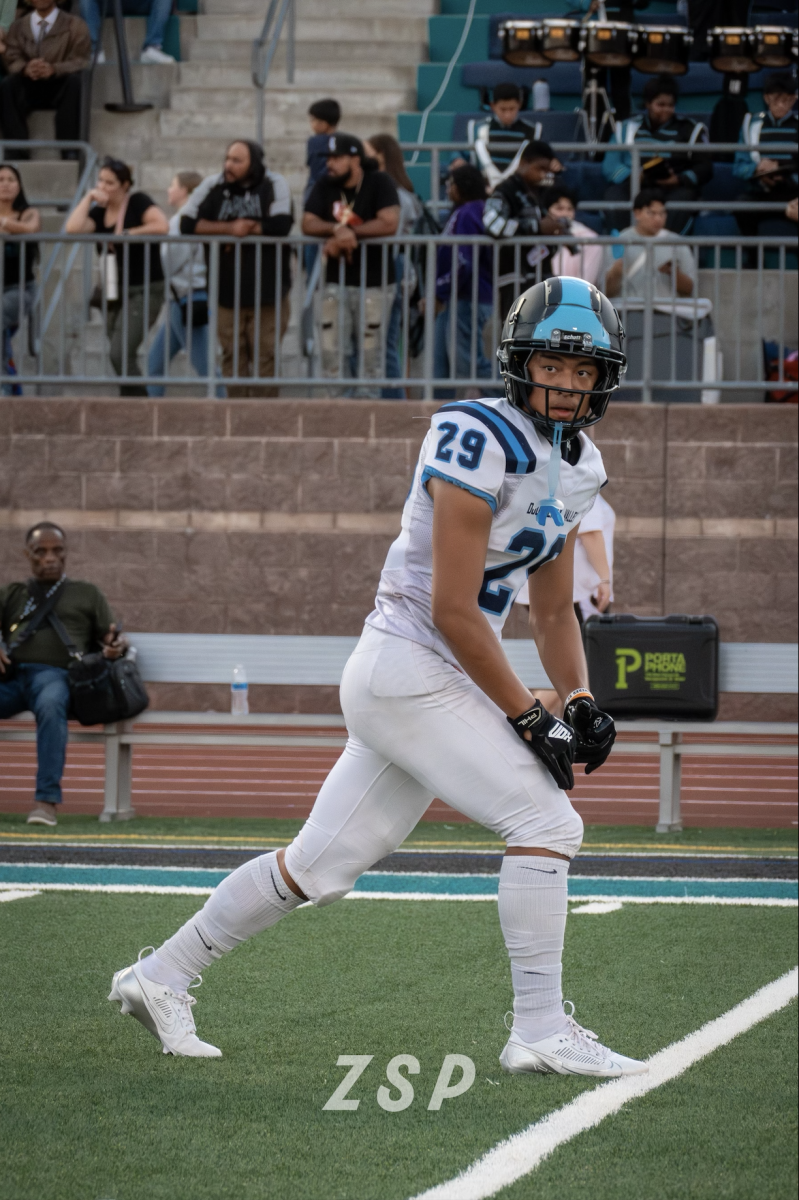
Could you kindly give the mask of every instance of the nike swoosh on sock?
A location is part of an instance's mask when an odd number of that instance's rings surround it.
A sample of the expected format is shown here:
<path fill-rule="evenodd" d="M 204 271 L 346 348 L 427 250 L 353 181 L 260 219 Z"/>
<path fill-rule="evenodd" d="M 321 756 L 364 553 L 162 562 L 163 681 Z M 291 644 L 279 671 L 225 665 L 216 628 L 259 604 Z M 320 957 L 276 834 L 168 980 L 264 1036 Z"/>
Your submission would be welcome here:
<path fill-rule="evenodd" d="M 550 870 L 534 868 L 523 866 L 522 870 L 523 869 L 534 871 L 538 873 L 557 874 L 557 870 L 555 869 Z"/>
<path fill-rule="evenodd" d="M 195 926 L 195 930 L 200 938 L 201 941 L 208 951 L 213 951 L 213 947 L 207 943 L 205 941 L 197 927 Z"/>
<path fill-rule="evenodd" d="M 275 880 L 273 871 L 270 866 L 270 874 L 272 881 L 274 889 L 279 897 L 283 900 L 286 901 L 288 897 L 282 894 L 277 887 Z"/>

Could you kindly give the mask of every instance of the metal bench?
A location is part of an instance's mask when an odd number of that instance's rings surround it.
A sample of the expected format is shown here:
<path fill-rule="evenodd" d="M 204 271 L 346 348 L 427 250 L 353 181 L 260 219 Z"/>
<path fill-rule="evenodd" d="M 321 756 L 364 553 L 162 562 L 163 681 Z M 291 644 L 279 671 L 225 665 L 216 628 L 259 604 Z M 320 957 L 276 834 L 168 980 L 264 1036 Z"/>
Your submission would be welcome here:
<path fill-rule="evenodd" d="M 135 745 L 203 745 L 282 746 L 343 748 L 347 741 L 343 716 L 326 714 L 253 714 L 245 716 L 217 713 L 151 711 L 132 721 L 94 729 L 70 730 L 70 741 L 105 745 L 105 796 L 100 822 L 127 820 L 136 815 L 131 802 L 132 755 Z M 344 665 L 358 639 L 354 637 L 174 634 L 130 633 L 144 679 L 152 683 L 229 683 L 234 665 L 244 664 L 250 684 L 338 686 Z M 740 722 L 674 722 L 641 720 L 618 722 L 620 733 L 613 754 L 659 753 L 660 762 L 660 800 L 658 832 L 681 830 L 680 803 L 681 764 L 684 756 L 715 755 L 786 757 L 797 754 L 797 725 L 786 723 Z M 720 649 L 720 688 L 722 692 L 797 693 L 797 645 L 792 643 L 722 643 Z M 533 640 L 507 640 L 503 645 L 514 668 L 528 687 L 550 687 Z M 0 724 L 0 740 L 35 741 L 30 714 Z M 793 741 L 762 742 L 764 736 Z M 708 741 L 694 740 L 707 733 Z"/>

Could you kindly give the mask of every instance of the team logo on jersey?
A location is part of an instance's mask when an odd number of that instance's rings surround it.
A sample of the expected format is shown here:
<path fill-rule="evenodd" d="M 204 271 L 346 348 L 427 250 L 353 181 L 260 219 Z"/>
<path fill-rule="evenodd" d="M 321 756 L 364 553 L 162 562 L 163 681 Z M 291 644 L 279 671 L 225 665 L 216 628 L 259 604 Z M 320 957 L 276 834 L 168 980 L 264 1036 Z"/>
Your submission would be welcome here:
<path fill-rule="evenodd" d="M 563 515 L 565 521 L 570 523 L 576 519 L 579 514 L 576 510 L 563 509 Z M 541 505 L 539 504 L 531 503 L 528 507 L 527 514 L 536 516 L 541 510 Z"/>

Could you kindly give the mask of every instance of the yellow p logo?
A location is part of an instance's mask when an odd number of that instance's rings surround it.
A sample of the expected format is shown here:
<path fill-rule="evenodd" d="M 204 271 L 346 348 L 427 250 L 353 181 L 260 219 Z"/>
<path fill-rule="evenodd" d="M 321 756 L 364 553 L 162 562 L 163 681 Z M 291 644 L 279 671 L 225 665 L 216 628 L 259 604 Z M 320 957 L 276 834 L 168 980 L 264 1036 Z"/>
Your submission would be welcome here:
<path fill-rule="evenodd" d="M 616 657 L 617 673 L 616 690 L 628 690 L 627 675 L 640 669 L 642 662 L 642 656 L 638 650 L 631 648 L 617 648 L 615 652 Z"/>

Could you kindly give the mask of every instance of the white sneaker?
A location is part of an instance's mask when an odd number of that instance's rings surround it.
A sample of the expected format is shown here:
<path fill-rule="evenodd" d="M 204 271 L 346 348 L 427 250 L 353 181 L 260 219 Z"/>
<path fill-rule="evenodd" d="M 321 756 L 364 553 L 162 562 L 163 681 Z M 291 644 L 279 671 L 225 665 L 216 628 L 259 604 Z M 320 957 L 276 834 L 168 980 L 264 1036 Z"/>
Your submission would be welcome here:
<path fill-rule="evenodd" d="M 114 974 L 109 1000 L 121 1002 L 121 1015 L 131 1014 L 162 1042 L 163 1053 L 195 1057 L 222 1057 L 221 1049 L 198 1039 L 191 1009 L 197 999 L 186 992 L 178 993 L 164 985 L 153 983 L 144 976 L 138 962 Z"/>
<path fill-rule="evenodd" d="M 101 49 L 97 55 L 95 62 L 96 65 L 103 65 L 107 62 L 106 57 L 104 50 Z"/>
<path fill-rule="evenodd" d="M 535 1072 L 584 1075 L 598 1077 L 615 1077 L 647 1073 L 649 1068 L 646 1063 L 615 1053 L 600 1043 L 597 1034 L 580 1026 L 574 1019 L 574 1007 L 568 1000 L 571 1010 L 567 1015 L 568 1026 L 565 1031 L 534 1043 L 529 1043 L 513 1032 L 500 1056 L 500 1065 L 509 1073 Z"/>
<path fill-rule="evenodd" d="M 142 50 L 139 62 L 145 64 L 172 64 L 177 61 L 174 57 L 164 52 L 161 48 L 154 46 L 149 46 Z"/>

